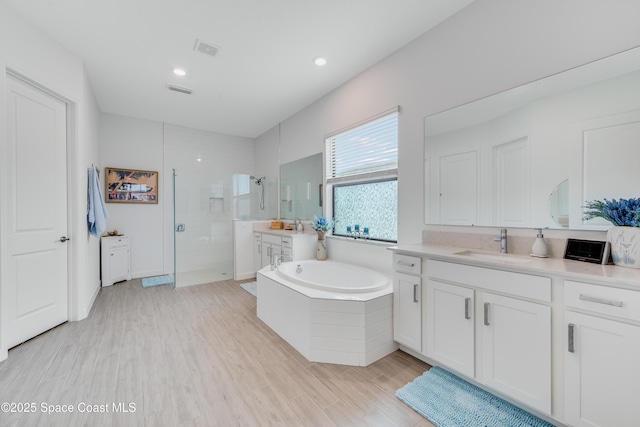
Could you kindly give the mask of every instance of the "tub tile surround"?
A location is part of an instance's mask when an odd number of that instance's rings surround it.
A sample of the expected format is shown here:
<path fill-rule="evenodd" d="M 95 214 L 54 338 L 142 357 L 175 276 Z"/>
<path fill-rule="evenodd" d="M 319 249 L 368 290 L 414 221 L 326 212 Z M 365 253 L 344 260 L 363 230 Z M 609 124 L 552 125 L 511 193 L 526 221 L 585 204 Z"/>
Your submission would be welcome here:
<path fill-rule="evenodd" d="M 325 298 L 312 298 L 278 282 L 277 273 L 265 268 L 258 273 L 258 287 L 257 310 L 258 317 L 309 360 L 313 362 L 331 363 L 355 366 L 366 366 L 395 351 L 399 346 L 393 339 L 392 317 L 393 295 L 389 292 L 384 296 L 378 292 L 374 298 L 360 301 L 340 300 Z"/>

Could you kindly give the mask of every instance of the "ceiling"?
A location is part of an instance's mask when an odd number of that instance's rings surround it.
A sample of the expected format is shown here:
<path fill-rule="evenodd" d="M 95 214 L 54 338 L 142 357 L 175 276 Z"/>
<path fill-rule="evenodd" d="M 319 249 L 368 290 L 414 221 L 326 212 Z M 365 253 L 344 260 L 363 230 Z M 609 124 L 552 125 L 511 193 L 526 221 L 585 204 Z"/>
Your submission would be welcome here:
<path fill-rule="evenodd" d="M 100 110 L 104 112 L 169 123 L 236 136 L 256 137 L 360 73 L 466 6 L 474 0 L 137 0 L 2 0 L 28 21 L 82 59 Z M 220 50 L 212 57 L 193 50 L 197 39 L 217 46 Z M 167 83 L 193 89 L 193 94 L 188 95 L 168 90 Z M 312 59 L 320 54 L 329 60 L 324 67 L 314 66 Z M 184 68 L 188 75 L 179 78 L 171 72 L 174 67 Z"/>

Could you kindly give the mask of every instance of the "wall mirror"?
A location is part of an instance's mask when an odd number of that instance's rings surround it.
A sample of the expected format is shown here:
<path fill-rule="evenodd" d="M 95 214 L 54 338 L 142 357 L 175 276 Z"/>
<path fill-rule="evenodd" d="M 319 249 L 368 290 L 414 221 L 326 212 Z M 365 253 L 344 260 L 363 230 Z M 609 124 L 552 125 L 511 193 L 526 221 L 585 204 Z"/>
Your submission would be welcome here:
<path fill-rule="evenodd" d="M 284 219 L 307 219 L 322 215 L 321 185 L 323 185 L 322 152 L 314 155 L 281 165 L 280 170 L 280 216 Z"/>
<path fill-rule="evenodd" d="M 424 118 L 425 139 L 425 224 L 513 227 L 538 227 L 603 230 L 611 225 L 600 219 L 582 221 L 582 206 L 588 200 L 640 197 L 640 63 L 640 48 L 636 48 L 440 113 Z"/>

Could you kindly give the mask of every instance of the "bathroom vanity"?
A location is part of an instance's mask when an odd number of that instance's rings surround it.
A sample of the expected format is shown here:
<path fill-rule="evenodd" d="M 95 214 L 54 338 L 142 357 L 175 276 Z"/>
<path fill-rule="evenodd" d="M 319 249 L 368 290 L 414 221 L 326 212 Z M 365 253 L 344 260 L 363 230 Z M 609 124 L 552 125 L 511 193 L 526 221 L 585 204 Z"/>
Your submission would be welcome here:
<path fill-rule="evenodd" d="M 640 271 L 616 266 L 592 264 L 555 258 L 545 259 L 434 245 L 399 245 L 394 248 L 394 337 L 403 350 L 429 363 L 441 366 L 482 387 L 534 413 L 571 426 L 637 426 L 635 405 L 640 390 Z"/>
<path fill-rule="evenodd" d="M 278 254 L 282 254 L 285 261 L 293 260 L 313 259 L 316 255 L 316 248 L 317 234 L 301 233 L 293 231 L 279 230 L 262 230 L 260 231 L 254 231 L 254 250 L 253 254 L 254 264 L 256 271 L 270 264 L 272 256 Z"/>

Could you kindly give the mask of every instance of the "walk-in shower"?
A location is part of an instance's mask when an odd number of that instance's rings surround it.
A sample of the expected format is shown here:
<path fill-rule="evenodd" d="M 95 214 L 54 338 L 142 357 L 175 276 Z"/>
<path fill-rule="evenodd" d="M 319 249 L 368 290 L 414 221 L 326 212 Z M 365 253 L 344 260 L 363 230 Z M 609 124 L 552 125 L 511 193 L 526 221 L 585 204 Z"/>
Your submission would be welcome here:
<path fill-rule="evenodd" d="M 277 214 L 277 179 L 246 174 L 220 174 L 210 171 L 187 169 L 173 169 L 173 192 L 174 280 L 175 286 L 180 287 L 232 279 L 234 261 L 233 256 L 233 221 L 274 218 Z"/>

